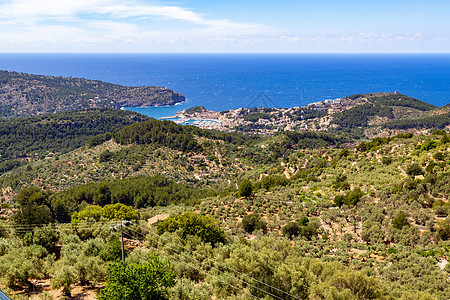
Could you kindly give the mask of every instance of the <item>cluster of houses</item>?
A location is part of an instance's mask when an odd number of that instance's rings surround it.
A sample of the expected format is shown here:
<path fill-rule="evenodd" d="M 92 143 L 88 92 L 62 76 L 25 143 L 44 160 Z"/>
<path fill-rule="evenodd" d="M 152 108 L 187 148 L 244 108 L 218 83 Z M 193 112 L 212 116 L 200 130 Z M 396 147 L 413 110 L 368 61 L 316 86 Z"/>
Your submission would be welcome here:
<path fill-rule="evenodd" d="M 292 116 L 297 116 L 303 107 L 284 108 L 274 109 L 270 111 L 261 109 L 265 114 L 269 114 L 270 117 L 261 118 L 256 121 L 245 120 L 245 116 L 254 111 L 254 109 L 240 108 L 223 112 L 210 111 L 205 109 L 199 110 L 195 110 L 195 112 L 183 111 L 178 112 L 174 121 L 179 124 L 188 124 L 197 126 L 204 129 L 212 129 L 226 132 L 230 132 L 234 131 L 238 128 L 247 132 L 251 132 L 261 134 L 273 134 L 280 131 L 293 130 L 325 130 L 333 125 L 331 122 L 331 115 L 337 112 L 350 108 L 342 99 L 329 99 L 322 101 L 308 104 L 305 108 L 321 111 L 326 111 L 327 115 L 321 118 L 306 120 L 300 119 Z"/>

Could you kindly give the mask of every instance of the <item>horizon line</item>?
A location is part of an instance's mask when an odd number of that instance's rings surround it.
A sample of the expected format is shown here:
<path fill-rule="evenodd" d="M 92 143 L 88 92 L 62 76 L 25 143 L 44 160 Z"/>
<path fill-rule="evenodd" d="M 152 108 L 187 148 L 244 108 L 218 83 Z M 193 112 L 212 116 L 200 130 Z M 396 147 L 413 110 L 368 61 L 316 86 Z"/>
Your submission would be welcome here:
<path fill-rule="evenodd" d="M 17 52 L 9 51 L 0 51 L 0 55 L 3 54 L 231 54 L 229 55 L 236 54 L 329 54 L 344 55 L 349 54 L 356 55 L 360 54 L 385 55 L 392 55 L 427 54 L 450 54 L 450 52 L 145 52 L 141 51 L 131 52 L 123 51 L 125 52 L 97 52 L 93 51 L 79 52 L 52 51 L 21 51 Z"/>

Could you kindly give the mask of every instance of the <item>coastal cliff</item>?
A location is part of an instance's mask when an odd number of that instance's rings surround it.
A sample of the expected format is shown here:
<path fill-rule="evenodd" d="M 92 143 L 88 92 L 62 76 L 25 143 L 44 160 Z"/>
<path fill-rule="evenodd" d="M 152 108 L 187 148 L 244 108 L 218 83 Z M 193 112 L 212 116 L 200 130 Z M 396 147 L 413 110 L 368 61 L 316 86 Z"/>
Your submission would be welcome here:
<path fill-rule="evenodd" d="M 141 107 L 173 105 L 186 100 L 183 95 L 166 88 L 153 86 L 130 87 L 94 80 L 79 78 L 36 75 L 5 71 L 0 71 L 0 117 L 25 117 L 86 108 L 113 108 L 118 109 L 122 107 Z"/>

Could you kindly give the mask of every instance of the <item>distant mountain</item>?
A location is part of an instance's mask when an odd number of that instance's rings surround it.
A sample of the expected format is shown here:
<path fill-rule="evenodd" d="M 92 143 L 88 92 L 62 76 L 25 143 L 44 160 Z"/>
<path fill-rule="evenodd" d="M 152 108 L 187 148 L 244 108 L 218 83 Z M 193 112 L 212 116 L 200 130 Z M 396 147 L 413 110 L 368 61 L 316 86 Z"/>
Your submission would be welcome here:
<path fill-rule="evenodd" d="M 186 100 L 183 95 L 166 88 L 152 86 L 130 87 L 99 81 L 80 78 L 69 78 L 27 74 L 7 71 L 0 71 L 0 117 L 26 117 L 64 111 L 87 108 L 106 108 L 137 107 L 173 105 Z"/>

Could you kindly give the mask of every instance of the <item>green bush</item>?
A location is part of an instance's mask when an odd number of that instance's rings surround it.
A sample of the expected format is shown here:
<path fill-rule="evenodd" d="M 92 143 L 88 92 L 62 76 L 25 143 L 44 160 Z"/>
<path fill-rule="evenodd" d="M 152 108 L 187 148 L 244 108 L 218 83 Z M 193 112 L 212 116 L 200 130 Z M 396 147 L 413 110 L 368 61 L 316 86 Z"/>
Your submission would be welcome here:
<path fill-rule="evenodd" d="M 226 243 L 226 239 L 224 231 L 219 228 L 216 220 L 209 216 L 204 216 L 198 215 L 192 212 L 187 212 L 177 216 L 172 216 L 165 220 L 156 224 L 158 234 L 161 234 L 165 232 L 174 232 L 179 230 L 182 238 L 185 239 L 189 235 L 198 236 L 204 243 L 211 243 L 213 246 L 219 243 Z"/>
<path fill-rule="evenodd" d="M 75 212 L 72 216 L 72 223 L 78 223 L 82 221 L 99 221 L 102 217 L 106 220 L 138 220 L 140 216 L 139 211 L 132 208 L 132 207 L 119 203 L 114 204 L 110 204 L 103 207 L 96 205 L 92 205 L 88 206 L 83 210 L 79 212 Z"/>
<path fill-rule="evenodd" d="M 175 277 L 173 268 L 168 261 L 162 261 L 155 256 L 146 263 L 142 264 L 127 263 L 125 264 L 119 262 L 110 264 L 107 269 L 105 288 L 101 290 L 98 299 L 101 300 L 107 300 L 118 299 L 125 300 L 148 299 L 168 299 L 168 288 L 175 286 Z"/>
<path fill-rule="evenodd" d="M 414 163 L 407 168 L 406 173 L 410 176 L 416 176 L 423 175 L 425 172 L 421 166 L 417 163 Z"/>
<path fill-rule="evenodd" d="M 121 259 L 122 255 L 122 251 L 121 242 L 118 237 L 114 239 L 111 239 L 100 252 L 100 253 L 99 257 L 104 261 L 109 261 L 109 262 L 122 260 Z M 127 255 L 127 251 L 123 254 Z"/>
<path fill-rule="evenodd" d="M 282 229 L 282 233 L 290 239 L 291 239 L 294 237 L 299 235 L 301 226 L 296 222 L 288 222 Z"/>
<path fill-rule="evenodd" d="M 55 271 L 51 280 L 51 286 L 55 289 L 63 287 L 62 291 L 65 296 L 69 296 L 70 298 L 71 292 L 70 286 L 76 282 L 75 275 L 71 267 L 65 265 Z"/>
<path fill-rule="evenodd" d="M 265 221 L 261 220 L 260 216 L 256 214 L 251 214 L 243 217 L 242 222 L 242 226 L 245 231 L 249 233 L 251 233 L 256 230 L 262 230 L 263 232 L 267 231 L 267 225 Z"/>
<path fill-rule="evenodd" d="M 401 230 L 403 227 L 408 226 L 410 225 L 407 219 L 405 214 L 401 212 L 400 211 L 392 220 L 392 226 L 397 229 Z"/>
<path fill-rule="evenodd" d="M 247 198 L 251 197 L 253 193 L 253 189 L 252 184 L 248 179 L 244 179 L 239 185 L 238 191 L 238 195 L 241 197 L 243 197 Z"/>
<path fill-rule="evenodd" d="M 48 253 L 46 249 L 41 246 L 33 245 L 31 246 L 12 249 L 0 259 L 0 276 L 6 280 L 6 285 L 10 287 L 15 286 L 27 285 L 31 286 L 31 282 L 29 280 L 32 278 L 42 278 L 45 264 L 44 259 Z"/>
<path fill-rule="evenodd" d="M 340 207 L 345 204 L 348 206 L 354 206 L 359 202 L 361 198 L 364 194 L 359 188 L 356 189 L 348 193 L 344 196 L 344 195 L 336 195 L 334 201 L 337 206 Z"/>
<path fill-rule="evenodd" d="M 308 240 L 310 240 L 318 234 L 318 227 L 314 224 L 310 224 L 309 220 L 307 217 L 303 217 L 297 222 L 290 222 L 285 225 L 282 229 L 282 233 L 290 239 L 291 239 L 296 236 L 301 236 L 307 239 Z"/>
<path fill-rule="evenodd" d="M 437 147 L 438 146 L 438 142 L 434 140 L 427 140 L 421 147 L 422 150 L 427 151 L 428 151 Z"/>
<path fill-rule="evenodd" d="M 51 225 L 46 225 L 48 226 L 41 227 L 37 227 L 32 234 L 32 239 L 31 237 L 32 244 L 39 245 L 45 248 L 50 252 L 54 252 L 57 241 L 58 243 L 59 236 L 59 232 L 55 227 Z"/>

